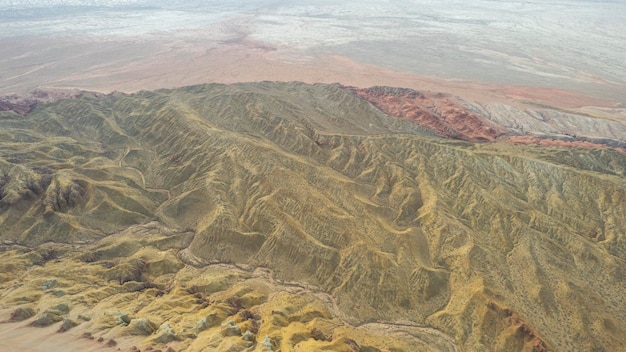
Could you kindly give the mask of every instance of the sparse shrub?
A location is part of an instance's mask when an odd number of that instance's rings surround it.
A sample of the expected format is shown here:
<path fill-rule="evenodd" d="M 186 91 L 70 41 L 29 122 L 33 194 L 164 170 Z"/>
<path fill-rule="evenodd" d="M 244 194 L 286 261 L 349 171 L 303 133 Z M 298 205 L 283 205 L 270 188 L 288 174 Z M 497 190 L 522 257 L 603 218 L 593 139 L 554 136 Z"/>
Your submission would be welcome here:
<path fill-rule="evenodd" d="M 136 259 L 132 259 L 130 260 L 119 264 L 111 269 L 107 273 L 107 280 L 113 280 L 118 281 L 120 285 L 130 281 L 142 281 L 145 264 L 142 260 Z"/>
<path fill-rule="evenodd" d="M 5 187 L 9 182 L 9 175 L 4 173 L 2 174 L 0 174 L 0 200 L 2 200 L 6 195 Z"/>
<path fill-rule="evenodd" d="M 63 318 L 59 312 L 52 310 L 46 310 L 42 315 L 31 323 L 30 325 L 36 327 L 46 327 L 63 320 Z"/>
<path fill-rule="evenodd" d="M 356 352 L 362 351 L 361 350 L 358 344 L 354 340 L 347 338 L 346 340 L 346 344 L 347 344 L 349 348 Z"/>
<path fill-rule="evenodd" d="M 313 328 L 310 333 L 311 337 L 317 341 L 331 341 L 331 338 L 327 337 L 322 331 L 317 328 Z"/>
<path fill-rule="evenodd" d="M 93 252 L 89 251 L 80 256 L 79 259 L 84 262 L 87 263 L 91 263 L 97 261 L 97 257 L 96 256 Z"/>
<path fill-rule="evenodd" d="M 8 321 L 16 322 L 23 321 L 32 317 L 35 315 L 35 311 L 32 308 L 28 307 L 20 307 L 16 309 L 11 313 L 11 315 Z"/>
<path fill-rule="evenodd" d="M 62 333 L 67 331 L 78 325 L 78 323 L 72 320 L 71 319 L 65 318 L 61 326 L 58 331 L 60 333 Z"/>
<path fill-rule="evenodd" d="M 235 297 L 230 297 L 226 300 L 226 304 L 231 308 L 231 312 L 230 315 L 234 315 L 235 314 L 243 308 L 243 306 L 240 297 L 234 296 Z"/>
<path fill-rule="evenodd" d="M 246 309 L 239 312 L 240 316 L 240 317 L 243 321 L 250 320 L 260 320 L 261 318 L 260 316 L 251 312 L 250 310 Z"/>

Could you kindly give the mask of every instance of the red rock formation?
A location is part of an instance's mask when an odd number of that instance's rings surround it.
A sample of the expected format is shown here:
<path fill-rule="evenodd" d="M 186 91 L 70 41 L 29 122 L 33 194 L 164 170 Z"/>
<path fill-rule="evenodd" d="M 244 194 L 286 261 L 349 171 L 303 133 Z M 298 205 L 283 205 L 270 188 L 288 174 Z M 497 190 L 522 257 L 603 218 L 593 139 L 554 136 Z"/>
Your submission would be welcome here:
<path fill-rule="evenodd" d="M 466 109 L 451 96 L 438 93 L 423 93 L 408 89 L 381 87 L 362 88 L 348 87 L 342 87 L 368 101 L 387 114 L 405 120 L 414 122 L 439 134 L 446 137 L 475 141 L 492 141 L 507 131 L 505 128 L 483 118 Z"/>
<path fill-rule="evenodd" d="M 383 87 L 359 88 L 347 86 L 341 87 L 368 101 L 388 115 L 416 123 L 445 137 L 473 141 L 493 141 L 498 140 L 506 143 L 519 144 L 531 144 L 548 147 L 593 148 L 612 149 L 626 153 L 626 149 L 605 144 L 578 139 L 564 140 L 557 137 L 548 137 L 542 138 L 531 136 L 505 136 L 509 130 L 505 127 L 480 116 L 464 107 L 458 99 L 447 94 L 419 92 L 411 89 Z"/>

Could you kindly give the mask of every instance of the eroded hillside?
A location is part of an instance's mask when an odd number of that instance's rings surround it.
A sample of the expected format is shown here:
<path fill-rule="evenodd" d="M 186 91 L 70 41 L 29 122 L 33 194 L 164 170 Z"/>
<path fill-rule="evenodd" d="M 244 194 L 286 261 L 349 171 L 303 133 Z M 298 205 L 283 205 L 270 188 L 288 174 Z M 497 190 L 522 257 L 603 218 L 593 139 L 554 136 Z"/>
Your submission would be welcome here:
<path fill-rule="evenodd" d="M 626 275 L 626 154 L 605 144 L 585 148 L 507 144 L 511 128 L 478 105 L 462 114 L 457 105 L 434 106 L 415 119 L 387 116 L 401 110 L 372 105 L 359 94 L 339 86 L 265 82 L 256 84 L 210 85 L 99 97 L 88 95 L 38 106 L 24 117 L 6 110 L 0 114 L 0 237 L 2 241 L 0 301 L 7 319 L 28 326 L 53 326 L 66 334 L 73 332 L 123 350 L 154 348 L 179 350 L 268 351 L 413 351 L 417 350 L 470 351 L 617 350 L 626 344 Z M 477 140 L 505 140 L 483 143 L 442 138 L 448 130 L 452 138 L 469 132 Z M 455 112 L 454 119 L 435 120 L 447 111 Z M 624 136 L 613 128 L 612 144 Z M 434 126 L 416 123 L 420 119 L 437 122 Z M 413 101 L 427 97 L 409 93 Z"/>

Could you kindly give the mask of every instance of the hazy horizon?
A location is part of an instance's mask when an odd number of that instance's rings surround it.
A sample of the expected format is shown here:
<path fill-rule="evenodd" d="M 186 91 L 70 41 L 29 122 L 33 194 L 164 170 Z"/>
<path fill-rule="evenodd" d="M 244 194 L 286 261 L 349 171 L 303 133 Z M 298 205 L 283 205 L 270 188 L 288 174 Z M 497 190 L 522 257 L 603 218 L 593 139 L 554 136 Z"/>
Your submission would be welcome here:
<path fill-rule="evenodd" d="M 337 5 L 329 1 L 311 1 L 295 4 L 283 1 L 233 1 L 226 3 L 215 1 L 189 1 L 182 4 L 151 0 L 35 1 L 4 1 L 0 2 L 0 40 L 16 42 L 26 38 L 45 38 L 94 42 L 129 41 L 138 44 L 174 39 L 192 45 L 199 40 L 221 44 L 244 39 L 259 42 L 275 51 L 272 55 L 282 60 L 304 62 L 326 54 L 343 55 L 357 62 L 426 76 L 501 84 L 537 86 L 584 91 L 597 96 L 607 95 L 616 98 L 626 94 L 626 2 L 580 0 L 517 2 L 485 0 L 463 2 L 454 0 L 401 2 L 397 1 L 347 1 Z M 0 76 L 10 76 L 6 71 L 20 63 L 10 54 L 25 55 L 7 48 L 0 58 Z M 34 61 L 56 61 L 58 57 L 47 58 L 43 56 Z M 37 56 L 31 51 L 27 56 Z"/>

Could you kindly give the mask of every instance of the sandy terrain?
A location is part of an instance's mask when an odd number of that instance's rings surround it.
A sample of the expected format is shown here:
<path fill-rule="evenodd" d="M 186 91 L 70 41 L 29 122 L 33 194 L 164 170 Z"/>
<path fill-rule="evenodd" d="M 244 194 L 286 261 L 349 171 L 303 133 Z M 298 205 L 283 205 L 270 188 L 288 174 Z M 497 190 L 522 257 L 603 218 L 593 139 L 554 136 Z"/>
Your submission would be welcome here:
<path fill-rule="evenodd" d="M 42 328 L 28 327 L 26 322 L 21 322 L 17 323 L 0 323 L 0 350 L 9 352 L 12 351 L 29 352 L 50 351 L 71 351 L 98 352 L 113 351 L 117 348 L 108 347 L 94 340 L 85 339 L 80 337 L 80 333 L 76 331 L 71 331 L 61 334 L 57 333 L 58 328 L 57 324 L 47 328 Z M 8 317 L 9 313 L 5 311 L 1 315 Z"/>
<path fill-rule="evenodd" d="M 345 56 L 333 54 L 322 54 L 304 58 L 287 50 L 274 48 L 260 42 L 245 40 L 221 43 L 209 42 L 194 42 L 165 37 L 144 42 L 116 40 L 100 42 L 31 38 L 19 42 L 14 39 L 0 39 L 0 53 L 5 54 L 12 51 L 14 56 L 0 61 L 0 73 L 10 71 L 11 75 L 0 81 L 0 94 L 24 93 L 39 88 L 58 88 L 91 90 L 106 93 L 113 91 L 133 92 L 146 89 L 170 88 L 211 82 L 228 83 L 269 80 L 274 81 L 301 81 L 309 83 L 340 83 L 357 87 L 386 86 L 406 87 L 424 91 L 446 92 L 474 102 L 500 102 L 513 104 L 517 101 L 531 101 L 568 108 L 578 108 L 589 106 L 612 108 L 618 104 L 614 101 L 592 98 L 573 91 L 521 86 L 507 86 L 421 76 L 357 62 Z M 47 64 L 34 64 L 43 54 L 48 52 Z M 67 56 L 67 52 L 75 52 L 77 55 Z"/>
<path fill-rule="evenodd" d="M 449 1 L 425 1 L 416 7 L 399 2 L 349 1 L 331 6 L 322 0 L 297 4 L 279 1 L 269 3 L 234 1 L 226 3 L 186 2 L 184 6 L 152 0 L 153 7 L 135 7 L 132 2 L 99 1 L 112 7 L 96 8 L 78 6 L 72 1 L 60 0 L 54 3 L 70 3 L 70 7 L 58 12 L 35 1 L 10 5 L 0 2 L 0 95 L 28 91 L 38 87 L 73 87 L 108 92 L 112 90 L 131 91 L 212 82 L 233 82 L 267 80 L 318 82 L 338 82 L 354 86 L 388 85 L 456 93 L 469 100 L 519 99 L 575 107 L 586 105 L 612 107 L 611 100 L 626 104 L 626 79 L 624 67 L 624 4 L 592 1 L 513 3 L 478 0 L 466 5 Z"/>

